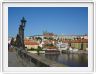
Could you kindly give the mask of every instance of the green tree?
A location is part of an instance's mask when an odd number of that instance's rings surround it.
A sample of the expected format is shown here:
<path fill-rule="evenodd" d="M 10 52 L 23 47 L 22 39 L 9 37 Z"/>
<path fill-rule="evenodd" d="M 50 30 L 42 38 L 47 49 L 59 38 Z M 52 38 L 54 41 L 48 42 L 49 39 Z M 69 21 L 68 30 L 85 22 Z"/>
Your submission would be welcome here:
<path fill-rule="evenodd" d="M 49 39 L 46 37 L 44 37 L 44 39 Z"/>
<path fill-rule="evenodd" d="M 41 50 L 42 52 L 42 49 L 39 45 L 37 49 L 37 53 L 39 56 L 40 52 Z"/>
<path fill-rule="evenodd" d="M 13 45 L 14 45 L 14 38 L 12 37 L 10 44 Z"/>
<path fill-rule="evenodd" d="M 53 40 L 53 38 L 51 37 L 47 38 L 50 40 Z"/>

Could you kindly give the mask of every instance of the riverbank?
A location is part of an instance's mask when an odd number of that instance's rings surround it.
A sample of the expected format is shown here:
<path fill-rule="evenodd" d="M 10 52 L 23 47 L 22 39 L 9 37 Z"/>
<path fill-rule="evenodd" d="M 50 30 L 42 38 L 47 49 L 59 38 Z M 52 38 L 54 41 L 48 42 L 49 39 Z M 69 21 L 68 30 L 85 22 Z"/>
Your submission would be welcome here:
<path fill-rule="evenodd" d="M 61 50 L 63 51 L 55 50 L 47 50 L 43 51 L 39 51 L 40 54 L 59 54 L 63 53 L 68 54 L 88 54 L 88 51 L 80 50 L 76 51 L 70 50 Z M 31 53 L 37 54 L 37 51 L 27 51 Z"/>

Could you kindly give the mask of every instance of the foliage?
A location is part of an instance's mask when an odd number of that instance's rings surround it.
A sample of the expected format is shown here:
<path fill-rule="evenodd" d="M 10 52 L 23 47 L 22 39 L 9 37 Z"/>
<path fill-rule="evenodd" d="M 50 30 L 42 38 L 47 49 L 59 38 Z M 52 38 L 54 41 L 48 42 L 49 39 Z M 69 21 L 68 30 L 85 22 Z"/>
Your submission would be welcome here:
<path fill-rule="evenodd" d="M 32 48 L 28 49 L 28 51 L 36 51 L 36 49 L 35 48 Z"/>
<path fill-rule="evenodd" d="M 15 42 L 13 36 L 10 43 L 10 45 L 15 46 L 16 46 L 16 40 Z"/>
<path fill-rule="evenodd" d="M 47 44 L 44 46 L 50 46 L 50 47 L 55 45 L 51 44 Z"/>
<path fill-rule="evenodd" d="M 12 37 L 10 44 L 13 45 L 14 45 L 14 38 Z"/>
<path fill-rule="evenodd" d="M 50 40 L 54 40 L 54 38 L 50 37 L 44 37 L 44 39 Z"/>
<path fill-rule="evenodd" d="M 22 46 L 21 43 L 22 45 L 21 40 L 21 39 L 19 35 L 17 33 L 16 40 L 15 46 L 16 45 L 18 47 Z"/>
<path fill-rule="evenodd" d="M 44 37 L 44 39 L 47 39 L 47 37 Z"/>
<path fill-rule="evenodd" d="M 36 39 L 42 41 L 42 38 L 40 37 L 36 37 Z"/>
<path fill-rule="evenodd" d="M 53 38 L 51 37 L 49 37 L 48 40 L 53 40 Z"/>
<path fill-rule="evenodd" d="M 41 50 L 42 52 L 42 49 L 39 45 L 37 49 L 37 53 L 39 56 L 40 52 Z"/>

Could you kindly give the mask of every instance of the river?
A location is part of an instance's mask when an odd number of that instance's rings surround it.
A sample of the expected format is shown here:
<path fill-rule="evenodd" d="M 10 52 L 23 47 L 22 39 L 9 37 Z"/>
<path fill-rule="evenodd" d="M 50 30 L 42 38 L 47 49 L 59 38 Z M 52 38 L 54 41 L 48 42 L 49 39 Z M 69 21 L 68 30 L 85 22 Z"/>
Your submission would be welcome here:
<path fill-rule="evenodd" d="M 63 64 L 67 65 L 71 67 L 88 67 L 88 55 L 86 54 L 59 54 L 61 55 L 57 54 L 59 55 L 55 54 L 47 54 L 45 55 L 43 54 L 40 56 L 45 57 L 49 59 L 57 62 Z"/>
<path fill-rule="evenodd" d="M 88 55 L 84 54 L 59 54 L 61 55 L 57 54 L 59 55 L 55 54 L 45 54 L 47 55 L 43 54 L 40 54 L 41 57 L 44 57 L 53 61 L 57 61 L 55 62 L 63 64 L 70 66 L 68 67 L 88 67 Z M 36 67 L 38 66 L 33 63 L 32 62 L 30 66 L 30 64 L 27 60 L 23 60 L 18 56 L 16 52 L 8 52 L 8 66 L 11 67 Z"/>

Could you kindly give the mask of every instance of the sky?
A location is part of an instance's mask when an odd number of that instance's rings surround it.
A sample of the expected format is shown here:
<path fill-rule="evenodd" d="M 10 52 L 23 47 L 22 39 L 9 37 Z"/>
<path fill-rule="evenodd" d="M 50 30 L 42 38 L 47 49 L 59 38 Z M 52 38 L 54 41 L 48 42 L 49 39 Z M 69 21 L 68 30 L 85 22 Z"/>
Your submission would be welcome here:
<path fill-rule="evenodd" d="M 9 7 L 8 10 L 8 35 L 13 37 L 17 35 L 19 26 L 21 22 L 19 21 L 23 18 L 21 17 L 25 17 L 25 18 L 27 22 L 26 21 L 25 32 L 25 36 L 39 35 L 43 34 L 44 31 L 51 32 L 55 33 L 53 34 L 62 35 L 60 34 L 69 35 L 81 35 L 88 34 L 88 8 L 86 7 Z"/>

